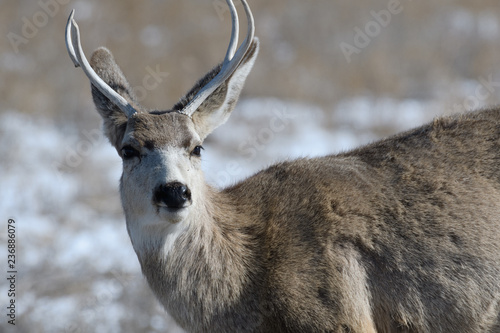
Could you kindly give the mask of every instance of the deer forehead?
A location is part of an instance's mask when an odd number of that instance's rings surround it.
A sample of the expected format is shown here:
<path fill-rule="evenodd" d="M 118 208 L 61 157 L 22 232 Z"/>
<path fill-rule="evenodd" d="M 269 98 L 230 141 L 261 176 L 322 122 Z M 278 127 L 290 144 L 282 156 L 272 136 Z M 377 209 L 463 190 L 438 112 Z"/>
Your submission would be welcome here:
<path fill-rule="evenodd" d="M 139 113 L 130 118 L 127 125 L 127 132 L 125 136 L 125 141 L 132 140 L 137 144 L 143 147 L 150 149 L 160 148 L 166 146 L 184 148 L 188 149 L 194 145 L 201 144 L 201 140 L 195 130 L 193 122 L 188 116 L 174 112 L 170 112 L 161 114 Z"/>

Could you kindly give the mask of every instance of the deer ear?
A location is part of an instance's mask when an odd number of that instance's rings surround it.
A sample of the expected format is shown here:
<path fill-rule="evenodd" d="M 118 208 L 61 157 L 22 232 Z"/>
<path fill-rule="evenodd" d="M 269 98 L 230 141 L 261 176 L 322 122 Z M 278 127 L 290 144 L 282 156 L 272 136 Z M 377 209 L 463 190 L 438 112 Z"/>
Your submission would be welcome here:
<path fill-rule="evenodd" d="M 193 114 L 192 117 L 196 130 L 202 139 L 206 138 L 214 129 L 226 122 L 235 106 L 237 102 L 244 85 L 245 81 L 253 66 L 257 56 L 259 48 L 259 41 L 255 37 L 252 44 L 244 57 L 238 67 L 231 76 L 216 89 L 198 108 Z M 195 96 L 198 91 L 217 75 L 221 68 L 221 64 L 210 72 L 194 86 L 191 90 L 173 109 L 177 109 Z"/>
<path fill-rule="evenodd" d="M 90 64 L 98 76 L 110 87 L 129 102 L 131 105 L 138 106 L 133 95 L 129 84 L 121 70 L 115 61 L 110 51 L 103 46 L 93 52 L 90 60 Z M 92 95 L 94 103 L 99 113 L 104 121 L 104 131 L 113 146 L 119 151 L 120 145 L 124 135 L 128 118 L 124 112 L 93 85 L 91 84 Z"/>

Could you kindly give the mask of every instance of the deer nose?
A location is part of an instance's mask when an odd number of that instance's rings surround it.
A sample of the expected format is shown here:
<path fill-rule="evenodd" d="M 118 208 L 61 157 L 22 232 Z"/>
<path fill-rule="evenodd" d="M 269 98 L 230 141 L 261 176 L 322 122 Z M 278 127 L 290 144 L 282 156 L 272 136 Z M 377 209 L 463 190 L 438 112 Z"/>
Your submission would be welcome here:
<path fill-rule="evenodd" d="M 165 205 L 169 208 L 174 209 L 179 209 L 185 207 L 186 203 L 191 200 L 191 193 L 188 187 L 182 183 L 176 182 L 173 182 L 161 185 L 155 190 L 154 196 L 154 200 L 157 204 L 161 205 Z"/>

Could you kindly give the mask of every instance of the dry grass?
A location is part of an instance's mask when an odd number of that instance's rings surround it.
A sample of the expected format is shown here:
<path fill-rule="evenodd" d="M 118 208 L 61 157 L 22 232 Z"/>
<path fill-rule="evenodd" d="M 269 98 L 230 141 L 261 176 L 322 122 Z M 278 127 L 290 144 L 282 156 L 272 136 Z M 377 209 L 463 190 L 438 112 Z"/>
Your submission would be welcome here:
<path fill-rule="evenodd" d="M 364 29 L 367 23 L 374 20 L 369 12 L 387 9 L 389 1 L 321 1 L 277 0 L 271 1 L 251 1 L 262 49 L 258 62 L 245 90 L 245 96 L 270 96 L 313 103 L 332 111 L 339 99 L 368 94 L 398 98 L 410 98 L 452 100 L 461 94 L 455 90 L 453 83 L 497 74 L 500 66 L 498 33 L 488 38 L 488 31 L 498 31 L 500 8 L 494 0 L 477 2 L 438 2 L 401 0 L 401 13 L 392 16 L 390 23 L 358 54 L 353 55 L 351 64 L 344 58 L 340 45 L 343 41 L 352 44 L 356 27 Z M 224 0 L 161 2 L 155 1 L 141 2 L 126 0 L 122 1 L 73 1 L 60 7 L 54 16 L 25 44 L 20 44 L 16 54 L 8 38 L 1 38 L 0 79 L 0 110 L 13 109 L 28 113 L 76 121 L 87 117 L 91 108 L 86 78 L 81 72 L 74 70 L 65 50 L 63 31 L 69 10 L 75 6 L 82 31 L 83 44 L 88 54 L 97 46 L 104 45 L 111 49 L 134 86 L 140 86 L 147 73 L 146 67 L 159 68 L 170 75 L 147 95 L 143 103 L 152 108 L 169 108 L 190 86 L 193 82 L 223 57 L 228 38 L 230 21 L 227 12 L 219 16 Z M 11 32 L 22 36 L 23 16 L 33 23 L 33 16 L 44 11 L 36 1 L 17 1 L 2 4 L 0 33 L 5 37 Z M 486 103 L 497 102 L 498 98 L 493 95 Z"/>

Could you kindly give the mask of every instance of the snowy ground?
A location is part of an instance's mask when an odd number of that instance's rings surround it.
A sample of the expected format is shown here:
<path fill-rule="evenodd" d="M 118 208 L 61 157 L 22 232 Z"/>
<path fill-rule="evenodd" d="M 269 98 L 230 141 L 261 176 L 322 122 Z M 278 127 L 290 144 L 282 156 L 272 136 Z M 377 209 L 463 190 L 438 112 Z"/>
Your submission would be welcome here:
<path fill-rule="evenodd" d="M 78 128 L 56 126 L 46 119 L 36 119 L 15 111 L 0 114 L 0 172 L 2 179 L 0 195 L 0 209 L 4 223 L 10 218 L 16 221 L 18 279 L 16 300 L 18 324 L 15 331 L 9 326 L 0 330 L 7 332 L 176 332 L 180 331 L 157 303 L 142 278 L 139 265 L 127 235 L 118 197 L 118 181 L 121 171 L 121 162 L 114 150 L 96 129 L 83 131 Z M 233 183 L 276 161 L 303 156 L 318 156 L 346 150 L 377 139 L 382 131 L 393 132 L 419 125 L 440 113 L 439 105 L 414 101 L 360 98 L 340 102 L 337 109 L 329 112 L 314 106 L 271 99 L 242 100 L 228 123 L 216 131 L 205 144 L 203 162 L 207 181 L 219 187 Z M 0 283 L 0 299 L 4 300 L 9 286 L 3 278 Z M 2 247 L 2 258 L 6 258 L 6 248 Z M 6 241 L 6 233 L 2 232 L 1 241 Z"/>

